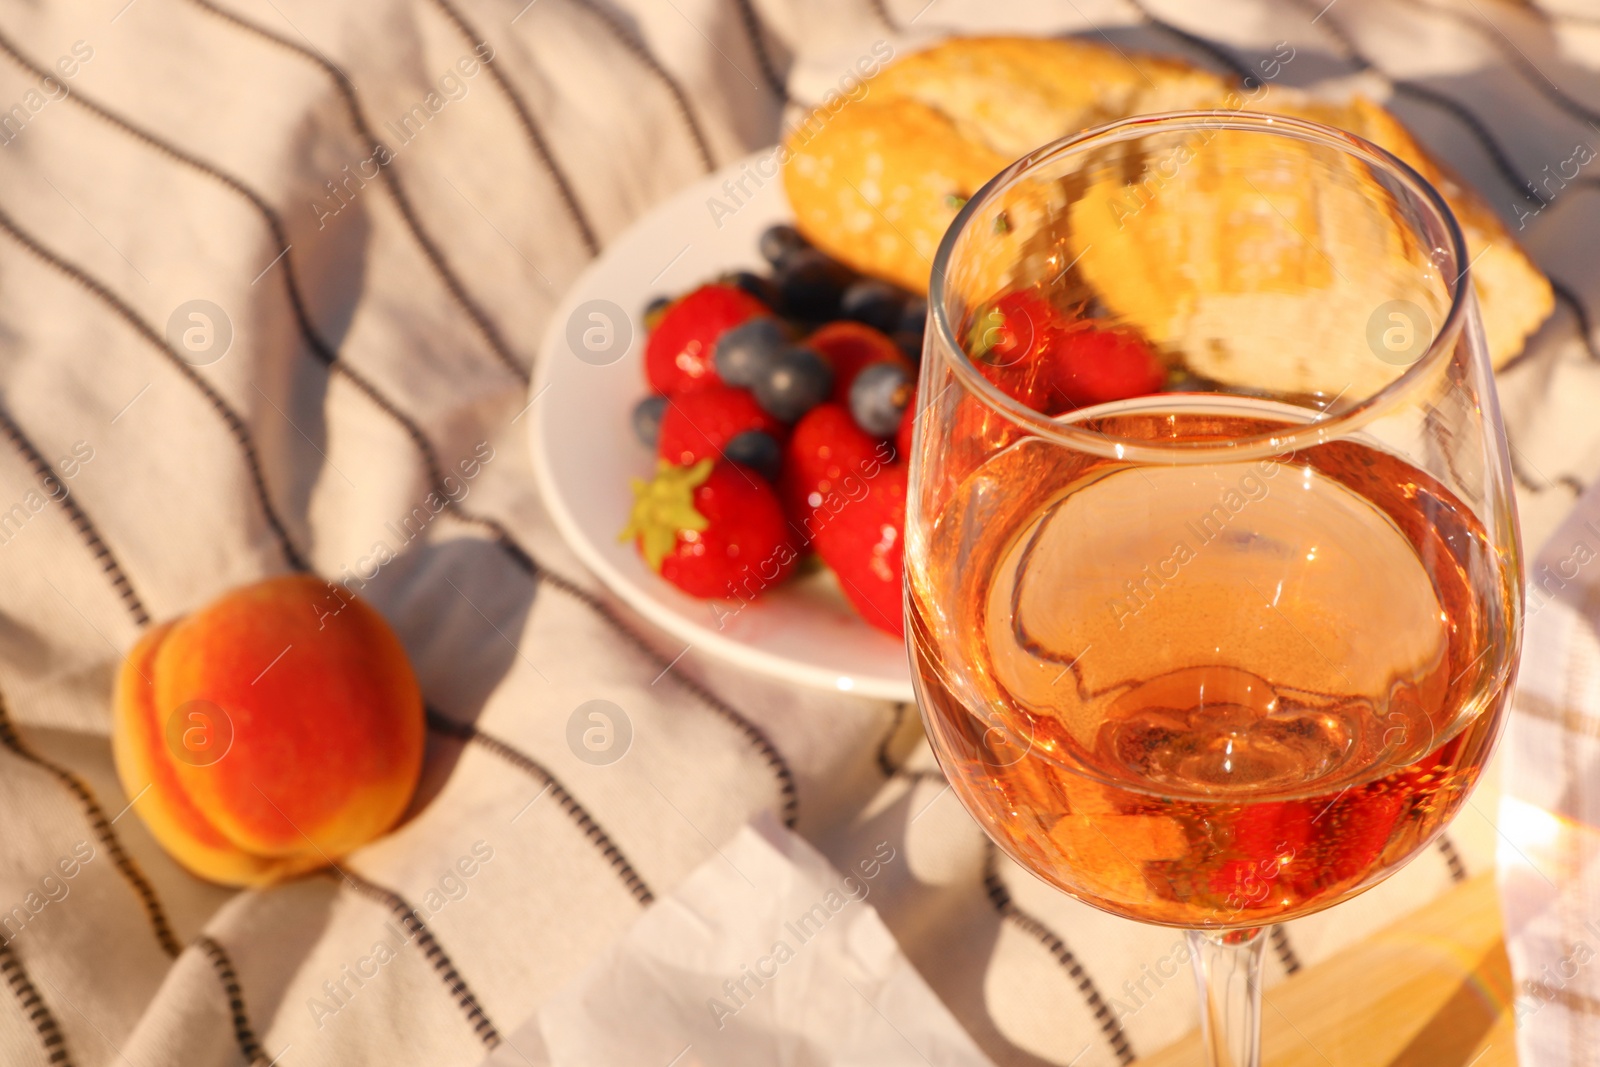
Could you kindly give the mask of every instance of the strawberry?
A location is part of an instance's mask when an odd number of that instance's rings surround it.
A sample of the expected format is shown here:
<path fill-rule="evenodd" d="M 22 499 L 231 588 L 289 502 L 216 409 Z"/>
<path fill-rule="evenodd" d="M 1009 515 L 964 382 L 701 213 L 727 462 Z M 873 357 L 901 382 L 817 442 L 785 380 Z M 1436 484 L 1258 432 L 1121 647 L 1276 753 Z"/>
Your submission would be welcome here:
<path fill-rule="evenodd" d="M 1074 324 L 1057 342 L 1051 380 L 1051 406 L 1065 404 L 1055 412 L 1158 392 L 1165 380 L 1164 366 L 1149 345 L 1135 331 L 1119 328 L 1104 328 L 1085 321 Z"/>
<path fill-rule="evenodd" d="M 1307 872 L 1300 887 L 1307 895 L 1321 888 L 1337 886 L 1368 874 L 1388 844 L 1405 804 L 1403 797 L 1378 782 L 1348 792 L 1328 803 L 1316 817 L 1317 827 L 1331 847 L 1322 862 Z"/>
<path fill-rule="evenodd" d="M 1006 395 L 1037 411 L 1047 412 L 1051 405 L 1050 355 L 1068 328 L 1068 320 L 1038 293 L 1024 290 L 1003 295 L 970 328 L 968 346 L 978 370 Z"/>
<path fill-rule="evenodd" d="M 881 361 L 892 362 L 912 372 L 912 365 L 898 345 L 887 335 L 863 323 L 852 321 L 835 321 L 820 327 L 806 339 L 805 344 L 823 356 L 834 372 L 831 402 L 848 406 L 851 387 L 858 372 L 868 364 Z"/>
<path fill-rule="evenodd" d="M 972 327 L 970 343 L 978 369 L 1005 394 L 1046 415 L 1061 414 L 1086 406 L 1157 392 L 1165 380 L 1165 368 L 1154 351 L 1138 334 L 1125 328 L 1100 326 L 1091 320 L 1070 318 L 1033 291 L 1017 291 L 1001 297 Z"/>
<path fill-rule="evenodd" d="M 820 509 L 844 499 L 845 492 L 859 493 L 858 484 L 873 476 L 889 459 L 887 447 L 861 430 L 844 407 L 830 402 L 818 405 L 795 424 L 785 454 L 779 490 L 786 514 L 801 536 L 808 540 L 816 526 Z"/>
<path fill-rule="evenodd" d="M 662 461 L 653 480 L 634 479 L 635 502 L 627 525 L 618 538 L 622 541 L 633 540 L 650 568 L 683 591 L 698 598 L 752 598 L 786 578 L 798 559 L 776 495 L 768 484 L 731 464 L 702 459 L 692 466 L 678 467 Z"/>
<path fill-rule="evenodd" d="M 835 511 L 826 506 L 818 510 L 815 545 L 824 562 L 833 570 L 846 597 L 868 623 L 897 637 L 904 637 L 902 596 L 906 502 L 908 486 L 906 464 L 898 463 L 881 466 L 874 475 L 864 479 L 865 493 L 847 495 Z"/>
<path fill-rule="evenodd" d="M 1210 877 L 1210 887 L 1229 907 L 1242 910 L 1264 906 L 1269 899 L 1291 890 L 1292 879 L 1306 869 L 1311 857 L 1305 854 L 1312 838 L 1315 810 L 1305 800 L 1255 803 L 1244 807 L 1232 824 L 1233 837 L 1229 851 L 1231 855 Z"/>
<path fill-rule="evenodd" d="M 743 289 L 731 285 L 710 284 L 701 286 L 671 304 L 665 311 L 646 341 L 645 366 L 649 386 L 658 394 L 672 396 L 720 381 L 711 362 L 715 341 L 727 330 L 752 318 L 771 314 L 769 309 Z"/>
<path fill-rule="evenodd" d="M 716 383 L 704 386 L 669 398 L 661 422 L 657 445 L 658 457 L 674 466 L 690 466 L 705 458 L 720 458 L 729 441 L 738 434 L 750 430 L 761 430 L 782 442 L 784 425 L 763 411 L 750 392 Z"/>

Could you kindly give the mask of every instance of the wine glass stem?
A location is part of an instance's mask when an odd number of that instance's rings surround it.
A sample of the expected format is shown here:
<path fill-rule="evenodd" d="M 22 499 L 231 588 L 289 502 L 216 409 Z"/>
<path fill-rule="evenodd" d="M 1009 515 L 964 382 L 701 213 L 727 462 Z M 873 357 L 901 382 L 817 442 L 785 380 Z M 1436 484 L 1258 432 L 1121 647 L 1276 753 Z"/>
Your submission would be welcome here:
<path fill-rule="evenodd" d="M 1260 928 L 1254 930 L 1211 932 L 1190 929 L 1188 935 L 1198 985 L 1203 1041 L 1209 1067 L 1260 1067 L 1260 1037 L 1261 973 L 1265 938 Z"/>

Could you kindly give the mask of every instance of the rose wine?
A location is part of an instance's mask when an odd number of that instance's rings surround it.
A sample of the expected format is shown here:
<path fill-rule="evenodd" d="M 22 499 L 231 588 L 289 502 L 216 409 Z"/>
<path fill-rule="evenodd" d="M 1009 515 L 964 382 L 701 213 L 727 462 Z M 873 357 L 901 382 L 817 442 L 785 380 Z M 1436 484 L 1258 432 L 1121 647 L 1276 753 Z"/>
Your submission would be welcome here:
<path fill-rule="evenodd" d="M 1252 461 L 1131 466 L 1025 436 L 949 486 L 908 555 L 908 631 L 923 709 L 949 779 L 995 840 L 1024 866 L 1089 904 L 1138 920 L 1186 927 L 1247 928 L 1316 911 L 1364 889 L 1426 845 L 1464 801 L 1489 754 L 1512 667 L 1512 572 L 1470 510 L 1435 480 L 1376 445 L 1341 441 Z M 1103 415 L 1088 426 L 1120 438 L 1177 440 L 1232 439 L 1288 426 L 1282 421 L 1175 408 L 1171 413 Z"/>

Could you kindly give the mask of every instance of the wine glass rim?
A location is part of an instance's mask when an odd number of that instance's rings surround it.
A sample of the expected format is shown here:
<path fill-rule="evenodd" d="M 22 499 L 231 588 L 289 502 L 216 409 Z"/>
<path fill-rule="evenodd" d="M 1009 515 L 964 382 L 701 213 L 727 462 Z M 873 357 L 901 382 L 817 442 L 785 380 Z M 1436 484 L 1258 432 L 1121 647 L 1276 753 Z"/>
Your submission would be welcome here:
<path fill-rule="evenodd" d="M 1053 141 L 1014 161 L 983 185 L 961 208 L 945 234 L 932 262 L 928 301 L 937 340 L 955 355 L 950 360 L 961 383 L 983 404 L 1043 437 L 1110 458 L 1169 463 L 1214 461 L 1219 452 L 1240 460 L 1278 455 L 1347 435 L 1386 412 L 1448 359 L 1464 323 L 1471 278 L 1465 240 L 1456 217 L 1441 193 L 1408 163 L 1378 145 L 1348 131 L 1309 120 L 1264 112 L 1214 109 L 1156 113 L 1117 120 Z M 1242 131 L 1290 137 L 1327 146 L 1371 164 L 1398 180 L 1443 222 L 1449 262 L 1439 265 L 1449 288 L 1450 306 L 1428 349 L 1399 376 L 1338 415 L 1323 414 L 1298 427 L 1287 427 L 1229 438 L 1192 441 L 1118 437 L 1042 414 L 1004 393 L 978 370 L 952 325 L 947 308 L 946 271 L 960 237 L 983 206 L 1025 174 L 1093 143 L 1115 143 L 1151 133 L 1185 129 Z M 1235 394 L 1187 393 L 1192 397 L 1214 396 L 1219 401 L 1242 399 Z"/>

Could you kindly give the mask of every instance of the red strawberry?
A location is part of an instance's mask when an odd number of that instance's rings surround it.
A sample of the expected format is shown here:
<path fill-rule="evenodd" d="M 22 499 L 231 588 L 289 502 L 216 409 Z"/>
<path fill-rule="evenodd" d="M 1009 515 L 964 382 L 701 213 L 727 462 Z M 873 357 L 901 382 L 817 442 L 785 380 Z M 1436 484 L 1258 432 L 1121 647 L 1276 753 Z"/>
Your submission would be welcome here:
<path fill-rule="evenodd" d="M 1052 403 L 1066 405 L 1055 412 L 1154 393 L 1160 389 L 1165 379 L 1165 368 L 1151 347 L 1133 331 L 1120 328 L 1103 328 L 1087 322 L 1075 323 L 1057 342 L 1059 346 L 1053 354 Z"/>
<path fill-rule="evenodd" d="M 786 514 L 801 536 L 808 541 L 817 525 L 819 509 L 839 503 L 847 492 L 861 492 L 857 485 L 876 474 L 889 459 L 887 446 L 866 434 L 856 424 L 846 408 L 827 401 L 803 416 L 793 429 L 785 454 L 779 490 Z"/>
<path fill-rule="evenodd" d="M 1275 893 L 1281 896 L 1312 860 L 1306 852 L 1312 837 L 1315 811 L 1305 800 L 1256 803 L 1244 808 L 1233 823 L 1233 840 L 1229 852 L 1233 855 L 1211 875 L 1211 887 L 1229 907 L 1241 910 L 1263 906 Z"/>
<path fill-rule="evenodd" d="M 1369 873 L 1389 842 L 1405 803 L 1403 797 L 1378 783 L 1348 791 L 1328 803 L 1316 817 L 1317 827 L 1332 846 L 1322 863 L 1308 871 L 1301 889 L 1307 893 L 1355 880 Z"/>
<path fill-rule="evenodd" d="M 689 466 L 705 458 L 720 458 L 729 441 L 739 433 L 749 430 L 760 430 L 770 434 L 781 443 L 785 426 L 763 410 L 749 391 L 714 383 L 669 398 L 660 426 L 657 450 L 661 459 L 675 466 Z"/>
<path fill-rule="evenodd" d="M 864 493 L 847 495 L 836 512 L 825 506 L 818 511 L 815 543 L 819 554 L 835 574 L 846 597 L 868 623 L 897 637 L 904 637 L 902 595 L 907 476 L 904 462 L 883 466 L 864 481 Z"/>
<path fill-rule="evenodd" d="M 662 461 L 653 480 L 634 479 L 635 502 L 629 521 L 618 539 L 634 540 L 649 567 L 689 595 L 702 598 L 752 598 L 784 580 L 798 559 L 778 500 L 770 485 L 731 464 L 704 459 L 690 467 L 676 467 Z"/>
<path fill-rule="evenodd" d="M 712 364 L 713 345 L 723 332 L 754 317 L 771 314 L 765 305 L 742 289 L 730 285 L 710 284 L 695 289 L 669 306 L 647 340 L 645 354 L 646 375 L 650 386 L 656 393 L 671 396 L 720 381 Z"/>
<path fill-rule="evenodd" d="M 1158 392 L 1165 379 L 1165 369 L 1153 349 L 1130 329 L 1100 326 L 1087 319 L 1072 320 L 1033 291 L 1019 291 L 1003 295 L 974 326 L 970 340 L 978 369 L 1002 391 L 1033 409 L 1051 416 L 1086 406 Z"/>
<path fill-rule="evenodd" d="M 1051 405 L 1051 376 L 1048 371 L 1050 353 L 1055 349 L 1058 338 L 1066 332 L 1069 322 L 1056 308 L 1035 292 L 1024 290 L 1003 295 L 970 329 L 969 344 L 977 369 L 1005 394 L 1035 410 L 1047 412 Z"/>
<path fill-rule="evenodd" d="M 831 401 L 841 405 L 848 405 L 851 386 L 858 372 L 870 362 L 891 361 L 912 371 L 911 363 L 897 344 L 885 334 L 860 322 L 842 320 L 825 324 L 806 338 L 805 344 L 819 353 L 828 361 L 834 373 Z"/>
<path fill-rule="evenodd" d="M 910 398 L 895 436 L 895 441 L 897 456 L 903 462 L 910 463 L 915 418 L 918 410 L 916 389 L 913 387 Z"/>

